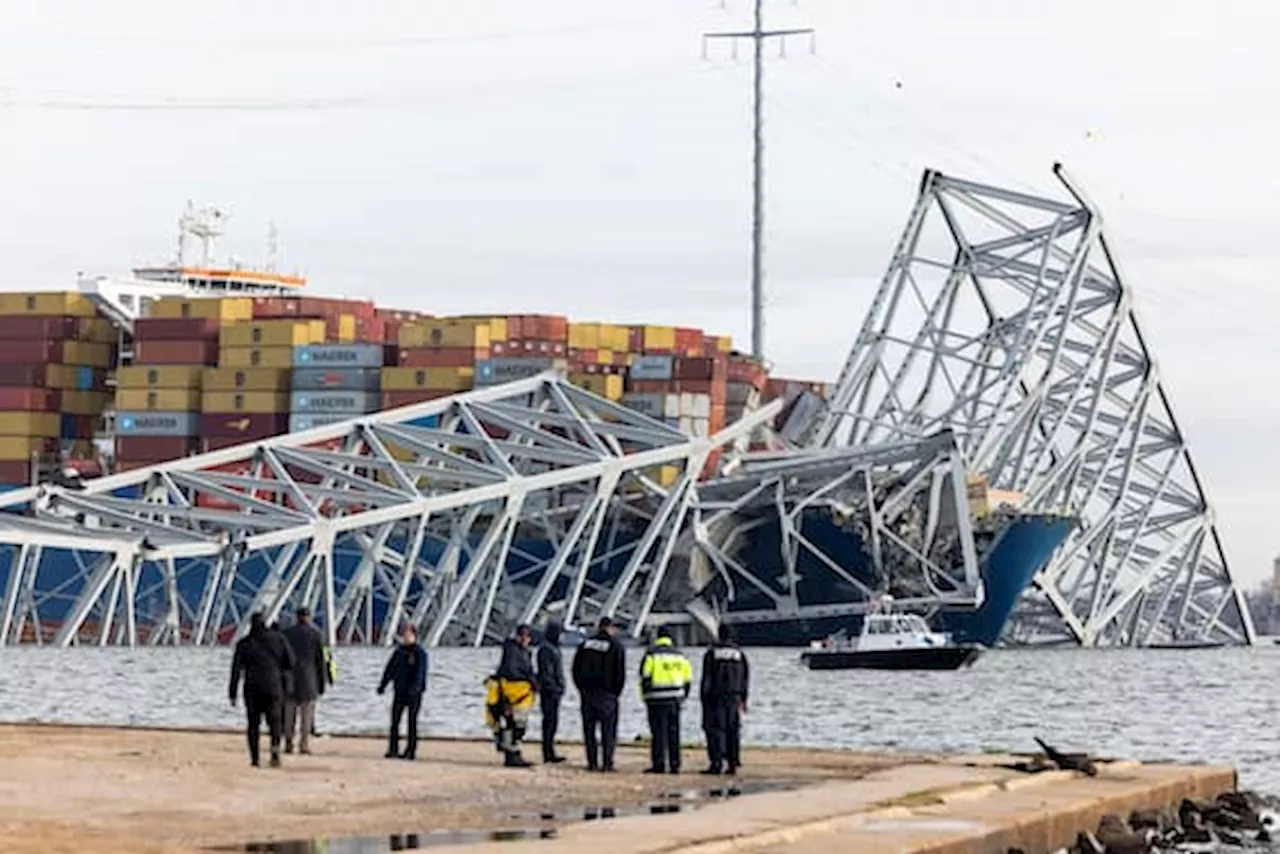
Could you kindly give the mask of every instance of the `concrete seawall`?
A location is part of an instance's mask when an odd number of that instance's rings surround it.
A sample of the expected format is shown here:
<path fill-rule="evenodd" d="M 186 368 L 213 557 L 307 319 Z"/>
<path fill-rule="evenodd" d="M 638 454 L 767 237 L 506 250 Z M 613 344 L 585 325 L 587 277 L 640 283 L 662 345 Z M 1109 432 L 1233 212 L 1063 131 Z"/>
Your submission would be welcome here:
<path fill-rule="evenodd" d="M 1176 805 L 1184 798 L 1208 799 L 1235 788 L 1235 773 L 1229 768 L 1111 762 L 1094 778 L 1054 770 L 1031 775 L 1006 767 L 1010 757 L 949 757 L 778 749 L 749 750 L 736 780 L 701 777 L 702 756 L 689 750 L 680 777 L 643 775 L 648 751 L 623 747 L 617 775 L 586 774 L 577 747 L 565 747 L 571 763 L 528 770 L 502 769 L 489 743 L 451 740 L 426 740 L 415 763 L 384 760 L 381 741 L 361 738 L 320 739 L 312 756 L 286 756 L 283 769 L 250 769 L 242 736 L 230 733 L 0 725 L 0 837 L 11 854 L 142 852 L 146 854 L 190 854 L 217 846 L 227 851 L 266 841 L 327 839 L 337 851 L 340 839 L 417 834 L 421 845 L 464 844 L 469 854 L 728 854 L 739 851 L 778 854 L 1004 852 L 1013 846 L 1034 854 L 1069 844 L 1106 814 Z M 534 838 L 487 842 L 494 831 Z M 582 821 L 603 811 L 618 816 L 605 821 Z M 731 783 L 742 795 L 724 797 Z M 555 832 L 555 840 L 537 839 L 539 833 Z"/>

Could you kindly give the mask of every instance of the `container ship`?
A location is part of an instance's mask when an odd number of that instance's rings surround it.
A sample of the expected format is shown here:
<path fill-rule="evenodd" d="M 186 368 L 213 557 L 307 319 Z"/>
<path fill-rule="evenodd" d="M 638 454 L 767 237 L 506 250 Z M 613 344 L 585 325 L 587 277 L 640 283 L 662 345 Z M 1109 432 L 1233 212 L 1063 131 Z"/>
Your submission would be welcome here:
<path fill-rule="evenodd" d="M 478 315 L 445 317 L 357 300 L 306 295 L 304 277 L 214 263 L 213 242 L 222 232 L 218 212 L 188 210 L 181 224 L 178 258 L 173 263 L 137 268 L 131 277 L 83 279 L 72 292 L 0 293 L 0 485 L 9 489 L 47 481 L 61 485 L 314 427 L 554 370 L 592 392 L 700 437 L 713 434 L 764 402 L 784 398 L 774 433 L 784 437 L 829 390 L 822 382 L 771 377 L 765 365 L 734 349 L 731 338 L 690 327 L 583 322 L 560 315 Z M 995 522 L 981 548 L 985 598 L 981 609 L 940 616 L 961 641 L 994 644 L 1021 592 L 1069 532 L 1066 520 L 1016 515 Z M 804 621 L 781 618 L 742 626 L 743 642 L 765 645 L 797 645 L 850 624 L 847 617 Z M 866 576 L 866 554 L 859 537 L 815 513 L 805 517 L 805 534 L 847 558 L 849 573 Z M 748 545 L 747 561 L 767 566 L 780 547 L 766 528 Z M 806 592 L 811 601 L 843 601 L 850 592 L 832 584 Z M 716 604 L 731 611 L 759 607 L 749 594 Z M 46 554 L 40 577 L 55 584 L 57 556 Z M 693 590 L 677 584 L 687 595 L 723 599 L 711 586 Z M 532 540 L 518 544 L 527 555 L 547 551 L 549 545 Z M 334 558 L 337 573 L 355 572 L 338 548 Z M 191 242 L 199 243 L 199 259 L 190 260 Z M 719 460 L 711 459 L 704 475 L 714 474 Z M 673 483 L 679 470 L 664 474 Z"/>

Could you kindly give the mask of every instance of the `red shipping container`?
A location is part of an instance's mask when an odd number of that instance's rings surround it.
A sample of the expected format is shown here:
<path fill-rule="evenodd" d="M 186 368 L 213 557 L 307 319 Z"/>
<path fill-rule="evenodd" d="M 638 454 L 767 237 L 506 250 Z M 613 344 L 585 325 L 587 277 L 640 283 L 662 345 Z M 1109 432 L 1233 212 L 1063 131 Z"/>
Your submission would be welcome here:
<path fill-rule="evenodd" d="M 247 438 L 241 437 L 213 437 L 202 440 L 201 446 L 203 452 L 211 452 L 250 443 L 266 437 Z"/>
<path fill-rule="evenodd" d="M 199 451 L 198 439 L 185 436 L 117 436 L 115 440 L 115 451 L 117 460 L 160 462 L 165 462 L 185 457 Z"/>
<path fill-rule="evenodd" d="M 75 340 L 79 338 L 80 330 L 79 319 L 74 317 L 53 317 L 9 315 L 0 317 L 0 339 L 9 340 Z"/>
<path fill-rule="evenodd" d="M 700 329 L 680 327 L 675 328 L 675 337 L 676 349 L 682 353 L 686 353 L 690 350 L 695 350 L 700 352 L 703 348 L 704 331 Z"/>
<path fill-rule="evenodd" d="M 360 317 L 372 318 L 375 314 L 375 307 L 371 301 L 308 297 L 260 297 L 254 299 L 253 314 L 254 319 L 300 318 L 307 319 L 324 319 L 335 318 L 343 314 L 351 314 Z"/>
<path fill-rule="evenodd" d="M 673 385 L 670 381 L 664 380 L 638 380 L 629 378 L 626 384 L 626 391 L 641 394 L 666 394 L 674 392 Z"/>
<path fill-rule="evenodd" d="M 32 463 L 27 460 L 0 460 L 0 484 L 9 485 L 30 485 L 32 478 Z"/>
<path fill-rule="evenodd" d="M 357 341 L 361 343 L 383 343 L 387 340 L 386 333 L 387 322 L 381 318 L 373 317 L 371 318 L 357 318 Z"/>
<path fill-rule="evenodd" d="M 0 341 L 0 363 L 9 364 L 34 364 L 41 365 L 61 362 L 62 348 L 62 342 L 58 341 L 31 339 L 33 340 L 8 340 Z"/>
<path fill-rule="evenodd" d="M 675 380 L 697 380 L 710 381 L 715 375 L 715 363 L 713 359 L 702 357 L 695 358 L 679 357 L 673 360 L 672 374 Z"/>
<path fill-rule="evenodd" d="M 382 393 L 382 410 L 393 409 L 450 396 L 453 392 L 435 390 L 433 391 L 414 389 L 399 391 L 388 391 Z"/>
<path fill-rule="evenodd" d="M 611 375 L 625 375 L 627 371 L 627 366 L 620 364 L 610 364 L 588 363 L 583 365 L 583 371 L 588 374 Z"/>
<path fill-rule="evenodd" d="M 134 342 L 155 341 L 217 340 L 220 326 L 218 319 L 197 317 L 195 318 L 141 318 L 135 321 Z"/>
<path fill-rule="evenodd" d="M 136 341 L 134 351 L 134 363 L 148 365 L 216 365 L 218 360 L 218 341 L 214 340 L 192 340 L 178 341 L 164 340 Z"/>
<path fill-rule="evenodd" d="M 39 387 L 46 387 L 48 383 L 48 366 L 44 365 L 16 364 L 0 364 L 0 386 Z"/>
<path fill-rule="evenodd" d="M 61 399 L 59 391 L 41 388 L 0 387 L 0 411 L 27 411 L 50 412 L 59 411 Z"/>
<path fill-rule="evenodd" d="M 200 435 L 207 439 L 217 439 L 230 438 L 240 442 L 251 441 L 278 435 L 287 432 L 289 417 L 287 413 L 267 413 L 259 414 L 239 413 L 207 414 L 201 416 Z"/>
<path fill-rule="evenodd" d="M 399 350 L 395 364 L 404 367 L 453 367 L 474 365 L 476 361 L 488 359 L 491 352 L 486 348 L 406 348 Z"/>
<path fill-rule="evenodd" d="M 644 326 L 628 326 L 629 334 L 629 342 L 628 351 L 632 353 L 640 353 L 644 351 Z"/>

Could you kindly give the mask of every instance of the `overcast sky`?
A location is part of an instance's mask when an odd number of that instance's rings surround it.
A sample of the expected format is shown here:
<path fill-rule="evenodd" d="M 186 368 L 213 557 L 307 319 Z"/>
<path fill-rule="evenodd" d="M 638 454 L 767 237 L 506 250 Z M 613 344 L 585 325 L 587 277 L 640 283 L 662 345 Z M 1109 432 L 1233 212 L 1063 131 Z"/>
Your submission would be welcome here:
<path fill-rule="evenodd" d="M 749 179 L 749 72 L 721 43 L 704 62 L 699 33 L 748 25 L 747 0 L 471 0 L 465 3 L 430 0 L 228 0 L 215 4 L 5 0 L 0 22 L 0 244 L 8 289 L 69 285 L 77 272 L 113 273 L 172 254 L 178 216 L 187 199 L 223 205 L 234 215 L 225 249 L 248 261 L 264 256 L 268 221 L 278 224 L 284 266 L 302 268 L 317 289 L 437 312 L 563 312 L 577 318 L 698 324 L 748 343 Z M 925 166 L 1024 189 L 1056 191 L 1049 165 L 1063 159 L 1099 204 L 1137 294 L 1137 304 L 1219 516 L 1236 573 L 1252 583 L 1280 550 L 1280 453 L 1272 433 L 1280 414 L 1275 313 L 1280 310 L 1280 122 L 1274 110 L 1280 95 L 1280 5 L 1273 0 L 1082 2 L 772 0 L 767 24 L 818 28 L 817 53 L 801 38 L 768 67 L 768 349 L 778 373 L 833 379 L 888 259 Z"/>

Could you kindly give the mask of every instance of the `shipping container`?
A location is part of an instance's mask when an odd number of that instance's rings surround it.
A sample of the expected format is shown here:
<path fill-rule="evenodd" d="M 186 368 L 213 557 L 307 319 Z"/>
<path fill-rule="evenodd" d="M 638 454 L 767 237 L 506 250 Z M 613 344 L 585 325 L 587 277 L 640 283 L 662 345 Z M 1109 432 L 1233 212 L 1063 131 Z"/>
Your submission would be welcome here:
<path fill-rule="evenodd" d="M 669 380 L 673 378 L 674 357 L 669 355 L 643 355 L 634 357 L 630 366 L 629 376 L 636 380 Z"/>
<path fill-rule="evenodd" d="M 382 411 L 405 407 L 446 397 L 456 393 L 452 391 L 420 388 L 409 390 L 387 391 L 382 392 L 381 407 Z"/>
<path fill-rule="evenodd" d="M 513 340 L 506 342 L 504 347 L 495 349 L 494 356 L 505 355 L 509 357 L 526 356 L 549 357 L 566 357 L 569 349 L 565 342 L 526 338 L 521 340 Z M 500 349 L 501 353 L 496 351 Z"/>
<path fill-rule="evenodd" d="M 290 411 L 295 413 L 300 412 L 365 414 L 379 409 L 380 396 L 377 392 L 355 391 L 296 391 L 291 394 L 289 405 Z"/>
<path fill-rule="evenodd" d="M 256 367 L 284 369 L 292 369 L 293 352 L 291 347 L 272 347 L 268 348 L 222 348 L 218 356 L 219 367 L 245 368 Z"/>
<path fill-rule="evenodd" d="M 133 335 L 134 341 L 172 341 L 195 340 L 217 340 L 220 323 L 216 318 L 205 317 L 175 318 L 145 317 L 136 320 Z"/>
<path fill-rule="evenodd" d="M 115 363 L 116 349 L 113 345 L 80 341 L 67 341 L 62 343 L 60 358 L 54 360 L 69 365 L 84 365 L 101 368 L 109 368 Z"/>
<path fill-rule="evenodd" d="M 322 345 L 300 346 L 293 350 L 293 368 L 382 368 L 385 355 L 383 346 L 378 344 L 349 344 L 345 345 Z"/>
<path fill-rule="evenodd" d="M 134 342 L 134 363 L 152 365 L 217 365 L 219 355 L 217 340 L 145 340 Z"/>
<path fill-rule="evenodd" d="M 23 436 L 0 436 L 0 460 L 29 460 L 35 455 L 41 456 L 55 452 L 58 448 L 58 441 L 57 437 Z"/>
<path fill-rule="evenodd" d="M 677 380 L 685 380 L 708 381 L 716 377 L 716 359 L 709 357 L 680 357 L 673 360 L 672 377 Z"/>
<path fill-rule="evenodd" d="M 155 436 L 193 436 L 198 434 L 201 423 L 201 413 L 186 411 L 172 412 L 118 411 L 116 417 L 116 431 L 118 435 Z"/>
<path fill-rule="evenodd" d="M 66 292 L 24 292 L 0 293 L 0 315 L 69 316 L 91 318 L 96 317 L 98 313 L 96 307 L 86 294 L 76 291 Z"/>
<path fill-rule="evenodd" d="M 612 401 L 620 401 L 624 393 L 624 384 L 623 377 L 617 375 L 574 373 L 569 378 L 571 382 L 599 396 Z"/>
<path fill-rule="evenodd" d="M 567 371 L 568 365 L 567 360 L 548 358 L 503 358 L 486 360 L 476 364 L 475 372 L 475 386 L 500 384 L 528 378 L 547 371 Z"/>
<path fill-rule="evenodd" d="M 122 389 L 146 388 L 181 389 L 200 389 L 203 372 L 207 369 L 198 365 L 171 366 L 136 365 L 121 367 L 117 370 L 117 388 Z"/>
<path fill-rule="evenodd" d="M 669 353 L 676 349 L 676 328 L 668 326 L 643 326 L 642 352 Z"/>
<path fill-rule="evenodd" d="M 0 436 L 40 436 L 51 437 L 60 435 L 60 414 L 51 412 L 25 412 L 0 412 Z"/>
<path fill-rule="evenodd" d="M 300 432 L 351 420 L 354 416 L 350 414 L 320 413 L 295 413 L 290 416 L 289 423 L 289 432 Z"/>
<path fill-rule="evenodd" d="M 427 322 L 407 324 L 400 327 L 397 342 L 401 349 L 427 347 L 469 348 L 473 349 L 489 347 L 492 337 L 489 323 L 484 320 L 435 320 Z"/>
<path fill-rule="evenodd" d="M 250 441 L 278 435 L 288 430 L 288 413 L 254 414 L 220 413 L 206 413 L 201 416 L 199 434 L 204 438 L 229 438 Z"/>
<path fill-rule="evenodd" d="M 457 323 L 473 325 L 487 325 L 489 332 L 489 342 L 506 340 L 512 337 L 518 337 L 516 333 L 512 332 L 509 318 L 505 316 L 479 315 L 462 315 L 438 319 L 439 321 L 449 323 Z"/>
<path fill-rule="evenodd" d="M 465 390 L 471 388 L 476 371 L 474 367 L 433 368 L 389 367 L 382 369 L 382 388 L 383 392 L 394 391 L 405 391 L 415 389 L 426 389 L 451 392 Z"/>
<path fill-rule="evenodd" d="M 669 416 L 678 416 L 678 395 L 670 395 L 658 393 L 647 393 L 627 392 L 622 399 L 623 405 L 643 415 L 659 420 Z"/>
<path fill-rule="evenodd" d="M 253 320 L 253 299 L 245 297 L 223 297 L 190 299 L 177 297 L 164 297 L 152 303 L 149 316 L 159 318 L 200 318 L 213 319 L 222 324 Z"/>
<path fill-rule="evenodd" d="M 478 362 L 490 357 L 491 350 L 487 348 L 456 348 L 452 347 L 432 348 L 410 348 L 398 349 L 392 362 L 395 366 L 408 367 L 472 367 Z"/>
<path fill-rule="evenodd" d="M 0 460 L 0 484 L 12 486 L 23 486 L 32 484 L 33 467 L 30 460 Z"/>
<path fill-rule="evenodd" d="M 0 364 L 31 364 L 40 365 L 62 362 L 63 342 L 47 340 L 0 340 Z"/>
<path fill-rule="evenodd" d="M 324 343 L 326 332 L 324 320 L 263 320 L 250 323 L 235 323 L 223 326 L 219 333 L 219 346 L 224 350 L 235 348 L 290 348 Z"/>
<path fill-rule="evenodd" d="M 58 412 L 61 401 L 62 393 L 54 390 L 43 388 L 0 387 L 0 410 L 9 411 L 29 411 L 52 412 Z"/>
<path fill-rule="evenodd" d="M 96 435 L 101 420 L 99 416 L 88 415 L 63 414 L 59 416 L 58 433 L 59 438 L 65 440 L 90 440 Z M 86 454 L 91 454 L 95 451 L 90 442 L 88 447 L 84 450 Z M 73 449 L 74 453 L 79 449 Z"/>
<path fill-rule="evenodd" d="M 236 413 L 263 414 L 284 413 L 289 410 L 289 397 L 287 393 L 277 392 L 237 391 L 205 391 L 202 396 L 200 408 L 207 413 Z"/>
<path fill-rule="evenodd" d="M 309 368 L 305 369 L 295 368 L 291 375 L 291 387 L 293 391 L 324 390 L 378 391 L 381 387 L 382 368 L 349 368 L 319 369 Z"/>
<path fill-rule="evenodd" d="M 199 438 L 187 436 L 119 435 L 115 438 L 115 450 L 117 461 L 159 463 L 182 458 L 199 452 Z"/>
<path fill-rule="evenodd" d="M 80 323 L 93 319 L 62 316 L 35 316 L 5 315 L 0 317 L 0 340 L 76 340 L 80 338 Z"/>
<path fill-rule="evenodd" d="M 373 318 L 378 310 L 371 301 L 335 298 L 305 297 L 257 297 L 253 299 L 252 319 L 283 319 L 290 318 L 321 319 L 346 315 L 353 315 L 360 318 Z"/>
<path fill-rule="evenodd" d="M 291 386 L 292 370 L 284 368 L 205 368 L 202 373 L 202 389 L 207 392 L 215 391 L 287 392 Z"/>
<path fill-rule="evenodd" d="M 66 366 L 35 364 L 0 364 L 0 387 L 16 386 L 21 387 L 35 387 L 62 388 L 63 386 L 53 380 L 65 378 Z"/>
<path fill-rule="evenodd" d="M 196 388 L 120 388 L 116 395 L 116 406 L 121 410 L 152 411 L 198 411 L 201 407 L 201 390 Z M 68 410 L 66 401 L 74 394 L 90 394 L 69 392 L 64 397 L 64 409 Z"/>

